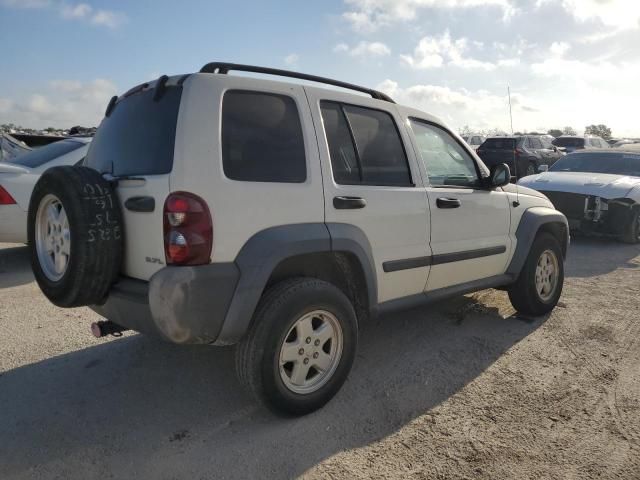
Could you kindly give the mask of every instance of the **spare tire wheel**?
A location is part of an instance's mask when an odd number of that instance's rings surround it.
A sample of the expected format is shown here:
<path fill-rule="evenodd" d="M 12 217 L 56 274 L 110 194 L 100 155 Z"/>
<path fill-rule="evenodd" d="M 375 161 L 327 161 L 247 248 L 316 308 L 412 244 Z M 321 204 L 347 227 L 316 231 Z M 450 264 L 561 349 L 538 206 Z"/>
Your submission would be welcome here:
<path fill-rule="evenodd" d="M 28 214 L 28 238 L 33 272 L 37 282 L 46 297 L 54 304 L 61 307 L 75 307 L 99 303 L 103 301 L 121 266 L 123 251 L 123 224 L 121 210 L 115 190 L 97 171 L 83 166 L 58 166 L 45 171 L 36 184 L 31 196 Z"/>

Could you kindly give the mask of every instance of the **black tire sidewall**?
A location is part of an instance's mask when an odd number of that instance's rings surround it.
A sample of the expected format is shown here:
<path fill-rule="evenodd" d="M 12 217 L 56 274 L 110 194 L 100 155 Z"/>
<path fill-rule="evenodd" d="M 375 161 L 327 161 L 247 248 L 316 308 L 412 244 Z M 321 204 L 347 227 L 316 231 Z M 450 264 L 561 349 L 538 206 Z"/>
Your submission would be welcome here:
<path fill-rule="evenodd" d="M 631 221 L 627 229 L 627 233 L 621 239 L 626 243 L 635 244 L 640 242 L 639 236 L 640 232 L 640 206 L 635 206 L 631 216 Z"/>
<path fill-rule="evenodd" d="M 116 194 L 110 186 L 97 171 L 84 167 L 63 166 L 52 168 L 44 172 L 34 187 L 29 205 L 27 229 L 32 268 L 36 281 L 47 298 L 55 305 L 66 308 L 101 303 L 107 293 L 109 287 L 116 277 L 122 263 L 123 247 L 122 216 Z M 39 206 L 46 194 L 52 194 L 60 201 L 66 213 L 69 225 L 71 239 L 69 261 L 65 272 L 59 280 L 54 281 L 48 278 L 43 272 L 37 252 L 36 231 L 36 219 Z M 87 199 L 87 194 L 81 190 L 88 185 L 100 185 L 111 199 L 108 207 L 99 206 L 100 200 Z M 113 222 L 109 229 L 111 233 L 103 239 L 101 234 L 96 235 L 96 214 L 105 216 L 105 212 L 109 212 L 109 221 Z"/>
<path fill-rule="evenodd" d="M 564 280 L 564 265 L 561 247 L 555 237 L 550 234 L 542 233 L 535 239 L 526 262 L 526 266 L 523 273 L 526 275 L 525 282 L 525 286 L 533 311 L 539 314 L 546 313 L 555 307 L 558 302 L 562 292 Z M 548 302 L 541 299 L 536 289 L 535 278 L 537 263 L 542 253 L 547 250 L 551 250 L 555 255 L 558 263 L 559 273 L 556 288 L 553 296 Z"/>
<path fill-rule="evenodd" d="M 265 317 L 260 321 L 266 321 L 270 326 L 264 342 L 264 347 L 261 364 L 261 381 L 265 396 L 273 409 L 280 413 L 299 415 L 311 412 L 323 406 L 338 392 L 349 374 L 356 354 L 358 333 L 356 316 L 353 308 L 346 296 L 334 286 L 325 282 L 318 282 L 314 287 L 301 290 L 286 302 L 265 311 Z M 315 310 L 325 310 L 333 314 L 342 328 L 343 340 L 343 347 L 339 364 L 330 379 L 317 391 L 307 394 L 298 394 L 288 389 L 281 379 L 279 369 L 279 352 L 287 334 L 295 321 L 305 314 Z"/>

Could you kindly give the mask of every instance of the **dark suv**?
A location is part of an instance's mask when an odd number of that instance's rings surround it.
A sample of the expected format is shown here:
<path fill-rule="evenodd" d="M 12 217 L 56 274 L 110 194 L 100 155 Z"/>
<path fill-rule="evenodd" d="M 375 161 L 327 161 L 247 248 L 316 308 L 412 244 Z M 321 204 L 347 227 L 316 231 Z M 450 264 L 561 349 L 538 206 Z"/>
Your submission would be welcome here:
<path fill-rule="evenodd" d="M 493 137 L 489 138 L 477 149 L 477 153 L 486 165 L 490 167 L 496 164 L 505 163 L 510 167 L 512 174 L 519 178 L 537 173 L 541 164 L 551 166 L 563 155 L 556 146 L 552 145 L 547 136 L 525 135 L 521 136 L 513 136 Z"/>
<path fill-rule="evenodd" d="M 610 148 L 610 145 L 605 140 L 600 137 L 591 135 L 586 135 L 584 136 L 561 136 L 553 140 L 553 145 L 565 152 L 570 153 L 576 150 L 591 149 Z"/>

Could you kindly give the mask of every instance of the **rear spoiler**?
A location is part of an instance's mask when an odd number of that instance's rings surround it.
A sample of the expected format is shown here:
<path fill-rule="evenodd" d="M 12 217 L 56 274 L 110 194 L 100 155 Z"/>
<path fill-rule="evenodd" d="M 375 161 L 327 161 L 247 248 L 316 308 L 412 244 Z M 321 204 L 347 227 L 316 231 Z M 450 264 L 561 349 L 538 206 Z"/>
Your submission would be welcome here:
<path fill-rule="evenodd" d="M 17 174 L 24 173 L 28 173 L 31 171 L 29 168 L 14 164 L 6 162 L 0 162 L 0 173 L 13 173 Z"/>

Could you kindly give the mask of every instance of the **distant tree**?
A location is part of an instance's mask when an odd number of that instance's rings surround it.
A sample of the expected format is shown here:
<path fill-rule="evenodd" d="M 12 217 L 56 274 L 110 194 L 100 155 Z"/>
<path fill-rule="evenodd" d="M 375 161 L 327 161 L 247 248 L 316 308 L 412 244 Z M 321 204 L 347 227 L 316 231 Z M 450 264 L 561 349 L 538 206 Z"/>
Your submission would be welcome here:
<path fill-rule="evenodd" d="M 551 129 L 549 130 L 548 130 L 547 134 L 557 138 L 563 134 L 563 131 L 559 129 Z"/>
<path fill-rule="evenodd" d="M 467 125 L 464 126 L 460 128 L 459 129 L 459 135 L 463 137 L 471 135 L 473 132 L 471 128 Z"/>
<path fill-rule="evenodd" d="M 563 128 L 562 133 L 564 135 L 574 136 L 577 135 L 577 131 L 571 127 L 569 126 L 567 126 Z"/>
<path fill-rule="evenodd" d="M 604 139 L 610 139 L 612 135 L 612 132 L 610 128 L 603 124 L 597 125 L 596 124 L 585 127 L 585 135 L 594 135 L 599 136 Z"/>

